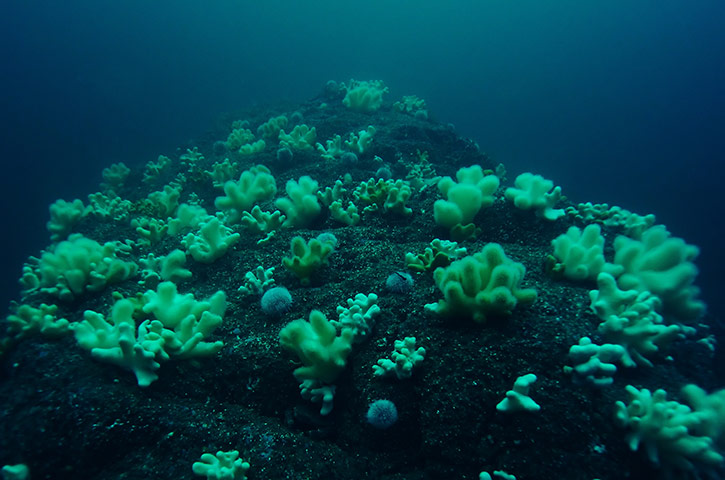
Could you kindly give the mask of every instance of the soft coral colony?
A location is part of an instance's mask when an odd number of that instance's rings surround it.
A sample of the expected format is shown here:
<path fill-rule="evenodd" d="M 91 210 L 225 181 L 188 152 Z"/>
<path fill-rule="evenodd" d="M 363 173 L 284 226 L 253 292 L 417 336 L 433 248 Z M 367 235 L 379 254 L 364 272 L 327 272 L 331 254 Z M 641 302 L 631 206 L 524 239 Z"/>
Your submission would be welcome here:
<path fill-rule="evenodd" d="M 551 180 L 526 171 L 506 187 L 506 169 L 429 117 L 425 101 L 412 95 L 387 104 L 388 89 L 381 80 L 327 84 L 324 94 L 290 111 L 276 111 L 231 122 L 225 139 L 189 148 L 175 159 L 163 156 L 137 169 L 118 163 L 104 169 L 101 190 L 84 200 L 58 200 L 50 206 L 50 245 L 23 267 L 21 301 L 11 306 L 0 348 L 5 362 L 12 362 L 30 342 L 59 341 L 97 361 L 113 378 L 148 389 L 175 370 L 163 366 L 173 360 L 201 361 L 199 368 L 178 368 L 184 375 L 204 377 L 204 370 L 224 369 L 241 351 L 240 336 L 277 339 L 260 355 L 277 367 L 257 373 L 260 384 L 299 384 L 299 398 L 282 395 L 277 401 L 313 407 L 318 422 L 353 409 L 351 386 L 372 398 L 378 387 L 392 396 L 401 391 L 415 392 L 418 397 L 461 399 L 463 394 L 434 390 L 445 370 L 462 379 L 488 368 L 486 356 L 472 356 L 459 342 L 472 343 L 492 355 L 497 347 L 482 340 L 494 334 L 525 349 L 537 337 L 558 339 L 547 348 L 498 360 L 503 367 L 485 394 L 463 404 L 477 403 L 467 421 L 500 424 L 501 435 L 529 436 L 530 425 L 547 425 L 546 415 L 566 415 L 566 408 L 553 399 L 586 398 L 592 411 L 601 410 L 618 424 L 617 442 L 643 454 L 641 460 L 666 474 L 694 475 L 723 468 L 725 389 L 709 393 L 678 373 L 680 401 L 667 398 L 662 372 L 678 372 L 678 351 L 708 357 L 716 346 L 702 320 L 706 308 L 695 285 L 697 249 L 655 223 L 655 217 L 604 204 L 569 204 Z M 208 478 L 246 478 L 246 473 L 272 468 L 251 458 L 254 448 L 212 434 L 197 449 L 193 472 Z M 480 470 L 497 468 L 494 478 L 535 477 L 511 444 L 511 454 L 481 455 L 453 472 L 461 478 L 492 478 Z M 436 429 L 422 413 L 418 430 Z M 359 427 L 365 417 L 339 415 Z M 37 458 L 14 450 L 32 468 Z M 10 473 L 22 459 L 5 458 Z M 536 321 L 559 313 L 558 322 Z M 90 369 L 96 383 L 109 381 Z M 509 419 L 519 416 L 525 420 L 511 427 Z M 400 421 L 416 423 L 412 413 Z M 471 385 L 484 384 L 484 374 Z"/>

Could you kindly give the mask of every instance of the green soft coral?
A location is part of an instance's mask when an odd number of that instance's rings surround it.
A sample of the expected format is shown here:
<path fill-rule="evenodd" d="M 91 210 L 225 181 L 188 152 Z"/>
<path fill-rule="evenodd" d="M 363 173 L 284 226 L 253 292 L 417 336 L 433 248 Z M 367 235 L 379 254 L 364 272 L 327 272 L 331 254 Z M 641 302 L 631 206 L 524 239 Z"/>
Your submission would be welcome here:
<path fill-rule="evenodd" d="M 469 237 L 475 236 L 477 230 L 473 222 L 474 218 L 482 208 L 487 208 L 494 203 L 493 195 L 499 186 L 499 178 L 494 175 L 487 175 L 479 164 L 459 169 L 456 173 L 456 181 L 449 177 L 444 177 L 439 180 L 438 187 L 441 193 L 445 196 L 445 200 L 437 200 L 434 204 L 434 219 L 437 224 L 449 229 L 451 236 L 454 240 L 463 240 Z"/>
<path fill-rule="evenodd" d="M 552 264 L 552 273 L 562 276 L 570 280 L 594 280 L 601 271 L 617 275 L 623 271 L 622 267 L 606 263 L 604 255 L 604 246 L 605 240 L 601 233 L 600 225 L 592 224 L 586 226 L 583 230 L 573 226 L 568 229 L 566 233 L 559 236 L 551 242 L 554 249 Z"/>
<path fill-rule="evenodd" d="M 285 326 L 280 333 L 280 345 L 296 354 L 303 365 L 294 370 L 294 376 L 299 381 L 314 380 L 326 383 L 333 383 L 345 367 L 347 358 L 352 350 L 353 330 L 344 327 L 339 336 L 336 328 L 325 316 L 321 311 L 313 310 L 309 317 L 309 322 L 303 319 L 294 320 Z"/>
<path fill-rule="evenodd" d="M 68 239 L 57 244 L 50 250 L 44 252 L 40 258 L 31 258 L 31 264 L 25 266 L 21 283 L 27 293 L 37 289 L 66 301 L 72 300 L 87 291 L 96 292 L 102 290 L 106 285 L 120 282 L 135 275 L 139 267 L 134 263 L 121 260 L 116 255 L 126 249 L 118 242 L 108 242 L 102 245 L 80 234 L 71 234 Z"/>
<path fill-rule="evenodd" d="M 383 100 L 383 95 L 389 91 L 382 81 L 378 80 L 370 81 L 363 81 L 351 80 L 348 85 L 343 85 L 346 90 L 346 94 L 343 100 L 343 104 L 348 108 L 355 111 L 370 113 L 376 111 L 382 106 Z"/>
<path fill-rule="evenodd" d="M 146 387 L 158 378 L 157 372 L 162 362 L 170 360 L 210 356 L 215 354 L 224 346 L 222 341 L 207 341 L 214 330 L 221 324 L 226 307 L 226 296 L 221 290 L 205 301 L 197 301 L 192 294 L 180 295 L 172 282 L 162 282 L 156 291 L 148 290 L 143 297 L 143 308 L 138 301 L 123 298 L 115 303 L 108 318 L 94 311 L 86 311 L 82 322 L 78 323 L 74 330 L 76 339 L 81 347 L 90 351 L 93 358 L 119 366 L 135 373 L 139 386 Z M 135 317 L 150 313 L 156 318 L 144 320 L 137 326 Z"/>
<path fill-rule="evenodd" d="M 334 246 L 330 243 L 314 238 L 307 242 L 299 235 L 291 239 L 291 256 L 282 258 L 283 267 L 295 274 L 299 278 L 302 285 L 308 285 L 313 274 L 323 266 L 327 264 L 328 256 L 333 252 Z"/>
<path fill-rule="evenodd" d="M 515 187 L 506 188 L 505 197 L 512 202 L 517 208 L 525 210 L 534 210 L 537 216 L 546 220 L 553 221 L 565 215 L 564 209 L 553 209 L 554 205 L 562 198 L 561 187 L 557 186 L 555 188 L 552 181 L 541 176 L 527 172 L 519 175 L 515 181 Z"/>
<path fill-rule="evenodd" d="M 625 272 L 616 280 L 622 289 L 632 289 L 640 292 L 648 291 L 660 297 L 663 303 L 663 313 L 685 321 L 693 321 L 705 312 L 705 303 L 696 298 L 699 294 L 699 289 L 693 283 L 699 271 L 694 262 L 700 251 L 696 246 L 687 244 L 683 239 L 672 237 L 663 225 L 657 225 L 643 232 L 640 240 L 620 236 L 616 238 L 614 244 L 615 252 L 614 263 L 621 266 Z"/>
<path fill-rule="evenodd" d="M 387 180 L 370 178 L 369 180 L 360 184 L 353 193 L 354 199 L 365 206 L 363 212 L 367 213 L 380 211 L 386 213 L 393 213 L 405 216 L 412 214 L 412 210 L 406 205 L 411 196 L 412 192 L 408 183 L 403 180 Z"/>
<path fill-rule="evenodd" d="M 187 253 L 191 255 L 196 261 L 203 263 L 212 263 L 223 256 L 242 236 L 238 233 L 234 233 L 217 218 L 212 218 L 202 224 L 198 234 L 190 233 L 185 236 L 181 243 L 187 249 Z"/>
<path fill-rule="evenodd" d="M 717 467 L 723 465 L 725 459 L 715 445 L 716 438 L 708 435 L 717 424 L 722 424 L 723 418 L 713 418 L 712 412 L 705 410 L 697 410 L 673 400 L 668 400 L 666 391 L 661 389 L 652 392 L 647 389 L 638 389 L 629 385 L 625 388 L 629 398 L 627 403 L 620 401 L 616 402 L 615 419 L 619 425 L 629 430 L 626 439 L 630 449 L 634 451 L 643 446 L 649 460 L 654 464 L 665 469 L 671 476 L 672 470 L 694 473 L 702 467 Z M 704 407 L 703 397 L 690 390 L 691 399 L 702 400 L 700 405 Z"/>
<path fill-rule="evenodd" d="M 225 212 L 230 223 L 235 223 L 239 221 L 242 216 L 244 211 L 249 211 L 256 204 L 273 198 L 277 191 L 275 180 L 268 168 L 263 165 L 256 165 L 247 170 L 242 173 L 237 181 L 227 181 L 224 185 L 224 191 L 225 195 L 215 198 L 215 207 Z"/>
<path fill-rule="evenodd" d="M 445 297 L 436 303 L 425 305 L 426 309 L 447 316 L 471 317 L 476 323 L 486 323 L 491 316 L 509 316 L 518 303 L 532 303 L 537 297 L 535 289 L 521 289 L 520 285 L 526 270 L 523 265 L 508 258 L 499 244 L 489 243 L 478 253 L 453 262 L 447 268 L 437 268 L 434 273 L 434 281 Z"/>
<path fill-rule="evenodd" d="M 318 182 L 307 175 L 300 177 L 299 181 L 289 180 L 286 185 L 285 190 L 288 196 L 287 197 L 279 198 L 275 201 L 275 206 L 281 210 L 285 214 L 286 219 L 283 225 L 286 227 L 306 227 L 320 215 L 321 211 L 321 206 L 318 200 Z"/>

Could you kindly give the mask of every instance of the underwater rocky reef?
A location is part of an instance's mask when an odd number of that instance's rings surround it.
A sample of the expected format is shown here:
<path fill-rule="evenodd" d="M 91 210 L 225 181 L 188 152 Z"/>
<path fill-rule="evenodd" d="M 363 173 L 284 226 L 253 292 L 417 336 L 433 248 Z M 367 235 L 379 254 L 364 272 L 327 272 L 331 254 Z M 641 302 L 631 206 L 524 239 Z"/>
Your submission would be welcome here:
<path fill-rule="evenodd" d="M 172 154 L 135 165 L 114 164 L 105 168 L 99 190 L 84 199 L 63 199 L 50 205 L 48 248 L 28 259 L 20 278 L 23 293 L 4 320 L 0 342 L 0 460 L 5 478 L 62 479 L 422 479 L 595 479 L 717 476 L 722 474 L 725 424 L 725 390 L 716 390 L 717 340 L 696 286 L 698 249 L 656 223 L 655 212 L 629 212 L 625 206 L 571 202 L 554 182 L 533 172 L 512 172 L 428 111 L 424 100 L 412 95 L 394 99 L 382 81 L 329 82 L 320 95 L 304 103 L 255 107 Z"/>

